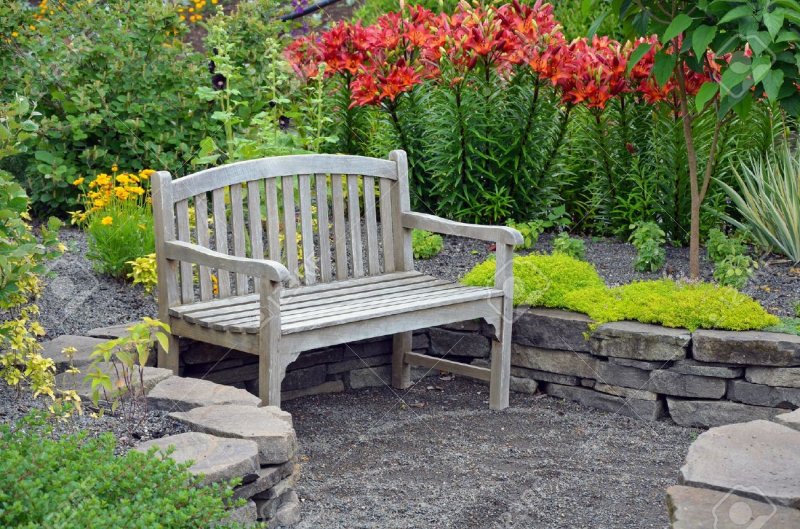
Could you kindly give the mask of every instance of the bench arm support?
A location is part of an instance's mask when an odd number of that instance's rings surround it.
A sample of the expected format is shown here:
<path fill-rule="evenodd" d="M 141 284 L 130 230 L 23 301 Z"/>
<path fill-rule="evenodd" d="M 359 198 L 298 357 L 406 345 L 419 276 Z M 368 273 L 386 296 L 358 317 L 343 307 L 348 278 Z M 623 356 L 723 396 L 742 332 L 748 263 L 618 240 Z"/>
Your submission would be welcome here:
<path fill-rule="evenodd" d="M 164 251 L 166 259 L 182 261 L 224 270 L 235 273 L 243 274 L 281 283 L 290 277 L 289 270 L 282 264 L 275 261 L 233 256 L 214 251 L 198 245 L 180 241 L 172 240 L 164 243 Z"/>
<path fill-rule="evenodd" d="M 469 224 L 446 219 L 432 215 L 416 212 L 404 212 L 401 216 L 403 228 L 413 228 L 448 235 L 453 235 L 513 246 L 521 245 L 524 241 L 520 232 L 512 228 L 500 226 Z"/>

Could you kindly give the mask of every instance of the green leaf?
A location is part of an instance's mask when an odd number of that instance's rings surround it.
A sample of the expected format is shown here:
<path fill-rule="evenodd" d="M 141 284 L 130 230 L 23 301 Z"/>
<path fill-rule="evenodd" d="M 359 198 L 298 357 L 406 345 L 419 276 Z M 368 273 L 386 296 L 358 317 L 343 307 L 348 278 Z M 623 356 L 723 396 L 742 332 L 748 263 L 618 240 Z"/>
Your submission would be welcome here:
<path fill-rule="evenodd" d="M 593 22 L 590 27 L 587 33 L 586 37 L 590 39 L 594 36 L 605 19 L 609 13 L 608 11 L 605 11 L 599 15 Z"/>
<path fill-rule="evenodd" d="M 784 82 L 784 72 L 780 70 L 771 70 L 763 77 L 762 84 L 765 92 L 769 100 L 773 103 L 777 98 L 780 90 Z"/>
<path fill-rule="evenodd" d="M 161 347 L 165 352 L 169 353 L 169 344 L 167 336 L 163 333 L 156 333 L 155 335 L 156 339 Z"/>
<path fill-rule="evenodd" d="M 662 50 L 657 53 L 655 57 L 655 61 L 653 69 L 655 80 L 661 87 L 667 83 L 674 71 L 677 61 L 677 56 L 667 54 Z"/>
<path fill-rule="evenodd" d="M 785 18 L 784 14 L 782 10 L 776 10 L 771 12 L 768 11 L 764 13 L 763 18 L 764 25 L 766 26 L 769 33 L 773 39 L 776 37 L 782 28 Z"/>
<path fill-rule="evenodd" d="M 767 56 L 761 56 L 754 61 L 751 69 L 753 74 L 753 79 L 755 83 L 761 82 L 767 74 L 771 71 L 772 63 L 771 58 Z"/>
<path fill-rule="evenodd" d="M 748 16 L 753 16 L 753 11 L 748 5 L 744 5 L 739 7 L 735 8 L 730 11 L 724 16 L 719 20 L 718 25 L 726 24 L 726 23 Z"/>
<path fill-rule="evenodd" d="M 673 19 L 661 37 L 662 44 L 665 44 L 681 34 L 691 26 L 693 19 L 684 13 L 681 13 Z"/>
<path fill-rule="evenodd" d="M 696 96 L 695 101 L 696 108 L 698 112 L 702 111 L 705 106 L 719 91 L 719 85 L 714 82 L 707 82 L 702 85 Z"/>
<path fill-rule="evenodd" d="M 653 45 L 649 43 L 643 43 L 638 46 L 630 55 L 627 68 L 627 71 L 629 74 L 639 61 L 652 49 Z"/>
<path fill-rule="evenodd" d="M 692 34 L 692 42 L 693 50 L 696 56 L 699 57 L 703 56 L 716 35 L 716 26 L 701 25 L 696 28 Z"/>

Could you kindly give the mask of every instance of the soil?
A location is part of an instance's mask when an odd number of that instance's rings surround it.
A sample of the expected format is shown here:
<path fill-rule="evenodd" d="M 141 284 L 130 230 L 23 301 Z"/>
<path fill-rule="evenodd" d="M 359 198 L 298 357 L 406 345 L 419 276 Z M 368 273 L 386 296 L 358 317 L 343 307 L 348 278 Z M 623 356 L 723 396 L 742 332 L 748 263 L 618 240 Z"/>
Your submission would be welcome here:
<path fill-rule="evenodd" d="M 299 399 L 284 404 L 292 414 L 300 445 L 302 468 L 297 490 L 302 502 L 302 520 L 297 528 L 351 528 L 566 529 L 590 527 L 598 529 L 663 529 L 669 527 L 665 496 L 666 487 L 677 483 L 679 467 L 698 431 L 664 422 L 643 422 L 587 408 L 554 398 L 511 393 L 511 408 L 499 413 L 488 410 L 488 388 L 478 382 L 427 378 L 406 393 L 386 387 Z"/>

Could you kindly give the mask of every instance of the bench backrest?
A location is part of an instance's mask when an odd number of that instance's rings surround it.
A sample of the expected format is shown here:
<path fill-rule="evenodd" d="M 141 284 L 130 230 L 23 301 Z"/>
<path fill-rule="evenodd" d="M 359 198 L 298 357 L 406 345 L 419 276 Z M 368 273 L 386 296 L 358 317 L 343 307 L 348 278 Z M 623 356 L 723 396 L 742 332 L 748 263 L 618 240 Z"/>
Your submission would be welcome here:
<path fill-rule="evenodd" d="M 408 270 L 413 267 L 409 232 L 400 226 L 399 214 L 409 209 L 406 154 L 402 151 L 392 151 L 388 160 L 344 155 L 304 155 L 273 157 L 235 163 L 202 171 L 174 180 L 164 171 L 153 176 L 153 206 L 155 211 L 157 250 L 159 241 L 180 240 L 232 255 L 279 261 L 290 270 L 293 286 Z M 174 274 L 171 280 L 180 285 L 179 299 L 168 300 L 169 305 L 245 294 L 255 291 L 255 281 L 251 277 L 219 271 L 183 262 L 176 269 L 159 266 L 159 281 L 166 281 L 166 274 Z"/>

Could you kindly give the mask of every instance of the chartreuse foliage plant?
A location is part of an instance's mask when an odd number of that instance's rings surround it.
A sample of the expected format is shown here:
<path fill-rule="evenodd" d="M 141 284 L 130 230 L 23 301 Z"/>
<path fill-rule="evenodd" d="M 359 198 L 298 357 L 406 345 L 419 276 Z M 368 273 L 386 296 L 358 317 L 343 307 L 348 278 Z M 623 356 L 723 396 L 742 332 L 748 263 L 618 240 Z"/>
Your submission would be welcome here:
<path fill-rule="evenodd" d="M 707 283 L 687 283 L 668 280 L 644 281 L 608 288 L 591 264 L 560 254 L 546 255 L 532 254 L 513 258 L 514 281 L 514 303 L 518 305 L 541 306 L 566 309 L 587 314 L 598 324 L 613 321 L 630 320 L 692 330 L 699 328 L 737 330 L 760 329 L 778 324 L 780 320 L 765 310 L 758 302 L 734 289 Z M 462 280 L 464 284 L 476 286 L 492 286 L 496 262 L 488 260 L 472 269 Z"/>
<path fill-rule="evenodd" d="M 441 235 L 436 234 L 422 230 L 413 229 L 412 234 L 412 246 L 413 254 L 415 259 L 431 259 L 440 253 L 443 248 L 443 239 Z"/>
<path fill-rule="evenodd" d="M 159 457 L 154 451 L 144 453 L 132 450 L 120 456 L 115 455 L 116 439 L 109 433 L 96 438 L 91 438 L 82 433 L 54 438 L 46 422 L 41 417 L 29 416 L 13 426 L 0 424 L 0 512 L 0 527 L 19 528 L 57 527 L 61 529 L 106 529 L 110 528 L 149 529 L 160 527 L 174 529 L 190 529 L 215 527 L 233 529 L 242 525 L 221 523 L 226 514 L 225 502 L 232 499 L 232 483 L 200 486 L 201 478 L 188 473 L 189 463 L 179 464 L 168 458 Z"/>

